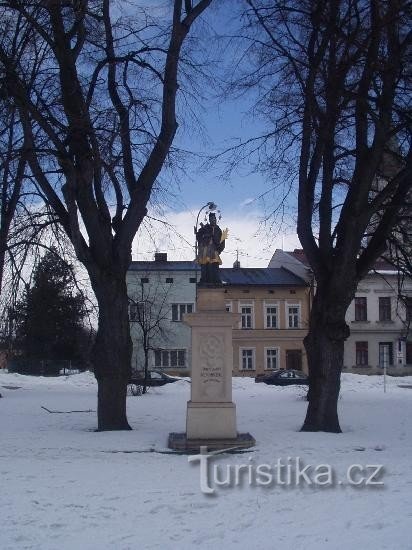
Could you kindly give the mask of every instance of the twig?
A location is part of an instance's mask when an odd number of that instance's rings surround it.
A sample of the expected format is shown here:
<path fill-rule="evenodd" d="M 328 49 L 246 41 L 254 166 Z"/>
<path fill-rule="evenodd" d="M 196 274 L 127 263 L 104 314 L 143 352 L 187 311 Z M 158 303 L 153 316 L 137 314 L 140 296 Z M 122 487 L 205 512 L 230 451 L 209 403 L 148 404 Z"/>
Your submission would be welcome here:
<path fill-rule="evenodd" d="M 83 413 L 88 413 L 97 412 L 95 411 L 90 409 L 88 410 L 79 410 L 63 411 L 51 410 L 43 406 L 40 407 L 49 413 L 58 414 Z"/>

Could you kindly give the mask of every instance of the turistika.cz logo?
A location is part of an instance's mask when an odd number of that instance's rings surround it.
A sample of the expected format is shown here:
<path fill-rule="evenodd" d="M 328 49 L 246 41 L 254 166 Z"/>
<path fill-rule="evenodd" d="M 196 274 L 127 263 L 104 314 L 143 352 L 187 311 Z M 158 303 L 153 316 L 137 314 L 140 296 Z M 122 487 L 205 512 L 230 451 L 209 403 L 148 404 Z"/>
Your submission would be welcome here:
<path fill-rule="evenodd" d="M 248 463 L 220 465 L 214 462 L 216 458 L 223 458 L 221 454 L 237 450 L 234 448 L 208 452 L 207 446 L 200 446 L 200 454 L 188 456 L 188 463 L 199 464 L 200 484 L 201 493 L 212 495 L 220 488 L 232 488 L 246 486 L 244 485 L 269 488 L 277 486 L 286 487 L 302 487 L 306 486 L 319 487 L 347 486 L 354 487 L 381 487 L 385 484 L 382 479 L 385 472 L 383 464 L 352 464 L 348 466 L 343 476 L 338 476 L 334 468 L 329 464 L 307 464 L 299 457 L 278 458 L 273 464 L 264 463 L 255 465 L 253 457 L 249 458 Z"/>

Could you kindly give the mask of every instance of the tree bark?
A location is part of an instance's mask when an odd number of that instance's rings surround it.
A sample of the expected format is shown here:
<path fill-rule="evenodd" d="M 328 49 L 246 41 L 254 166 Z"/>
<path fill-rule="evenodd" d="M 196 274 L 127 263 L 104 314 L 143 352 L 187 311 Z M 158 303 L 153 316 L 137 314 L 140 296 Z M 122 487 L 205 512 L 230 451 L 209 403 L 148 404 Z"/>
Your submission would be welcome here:
<path fill-rule="evenodd" d="M 99 307 L 99 321 L 93 357 L 94 372 L 98 383 L 98 431 L 115 430 L 130 430 L 131 428 L 127 420 L 126 409 L 126 399 L 127 385 L 130 379 L 131 369 L 132 344 L 129 329 L 127 288 L 124 274 L 114 272 L 92 277 L 92 283 L 97 299 Z"/>
<path fill-rule="evenodd" d="M 341 433 L 337 408 L 340 389 L 340 378 L 343 366 L 344 356 L 344 343 L 350 332 L 345 320 L 345 313 L 349 304 L 346 298 L 339 297 L 329 292 L 325 294 L 318 288 L 311 311 L 309 325 L 309 331 L 304 341 L 308 359 L 309 377 L 308 407 L 306 417 L 301 431 L 322 431 L 336 433 Z"/>

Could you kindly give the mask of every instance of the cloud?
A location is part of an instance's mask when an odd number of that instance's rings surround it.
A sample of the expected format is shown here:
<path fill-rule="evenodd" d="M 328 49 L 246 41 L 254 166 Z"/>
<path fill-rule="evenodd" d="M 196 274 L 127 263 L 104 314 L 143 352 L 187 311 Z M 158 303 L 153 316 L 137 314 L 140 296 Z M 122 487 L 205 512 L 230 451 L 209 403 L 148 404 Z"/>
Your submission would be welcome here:
<path fill-rule="evenodd" d="M 251 204 L 255 202 L 257 200 L 254 198 L 247 198 L 241 202 L 239 206 L 242 208 Z"/>
<path fill-rule="evenodd" d="M 275 235 L 268 234 L 261 222 L 261 212 L 257 211 L 239 215 L 225 215 L 219 222 L 220 228 L 229 228 L 229 235 L 222 257 L 223 267 L 231 267 L 238 254 L 242 267 L 267 267 L 271 257 L 276 248 L 282 248 L 282 239 L 285 250 L 299 248 L 300 244 L 295 234 Z M 176 212 L 167 211 L 162 217 L 163 222 L 147 219 L 133 242 L 133 260 L 152 260 L 156 251 L 167 252 L 169 260 L 193 260 L 195 239 L 194 228 L 196 217 L 192 210 Z M 204 221 L 202 215 L 200 221 Z"/>

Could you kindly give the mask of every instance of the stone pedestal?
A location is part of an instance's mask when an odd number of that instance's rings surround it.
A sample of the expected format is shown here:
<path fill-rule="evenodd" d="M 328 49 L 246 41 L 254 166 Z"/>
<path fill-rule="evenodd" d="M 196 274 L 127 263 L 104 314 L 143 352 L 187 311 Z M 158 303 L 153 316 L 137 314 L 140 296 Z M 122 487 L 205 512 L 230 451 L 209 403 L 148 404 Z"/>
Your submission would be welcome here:
<path fill-rule="evenodd" d="M 248 434 L 238 434 L 236 424 L 236 408 L 232 400 L 232 373 L 233 361 L 232 330 L 239 320 L 239 314 L 226 312 L 224 288 L 198 288 L 197 312 L 185 315 L 184 320 L 192 329 L 192 370 L 191 399 L 187 405 L 186 434 L 169 434 L 169 447 L 178 450 L 192 451 L 199 450 L 200 446 L 206 446 L 210 449 L 233 447 L 249 447 L 255 445 L 255 440 Z"/>

